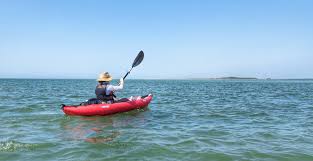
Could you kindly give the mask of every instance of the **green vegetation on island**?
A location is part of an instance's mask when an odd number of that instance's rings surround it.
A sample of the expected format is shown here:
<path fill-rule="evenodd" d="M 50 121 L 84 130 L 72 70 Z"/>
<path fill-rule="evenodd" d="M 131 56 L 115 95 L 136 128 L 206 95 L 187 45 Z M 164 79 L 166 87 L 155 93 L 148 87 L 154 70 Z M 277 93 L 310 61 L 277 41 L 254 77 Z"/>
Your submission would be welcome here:
<path fill-rule="evenodd" d="M 259 78 L 249 77 L 221 77 L 219 78 L 214 78 L 217 79 L 248 79 L 251 80 L 249 79 L 255 80 Z"/>

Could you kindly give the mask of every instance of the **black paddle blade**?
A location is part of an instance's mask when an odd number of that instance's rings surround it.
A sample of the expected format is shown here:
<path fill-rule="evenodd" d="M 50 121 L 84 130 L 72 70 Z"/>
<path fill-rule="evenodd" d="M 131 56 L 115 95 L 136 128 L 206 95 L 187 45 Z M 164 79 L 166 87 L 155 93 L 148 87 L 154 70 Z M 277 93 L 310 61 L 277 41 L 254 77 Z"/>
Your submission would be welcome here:
<path fill-rule="evenodd" d="M 142 61 L 144 57 L 144 52 L 142 51 L 140 51 L 134 61 L 132 65 L 132 68 L 138 66 Z"/>

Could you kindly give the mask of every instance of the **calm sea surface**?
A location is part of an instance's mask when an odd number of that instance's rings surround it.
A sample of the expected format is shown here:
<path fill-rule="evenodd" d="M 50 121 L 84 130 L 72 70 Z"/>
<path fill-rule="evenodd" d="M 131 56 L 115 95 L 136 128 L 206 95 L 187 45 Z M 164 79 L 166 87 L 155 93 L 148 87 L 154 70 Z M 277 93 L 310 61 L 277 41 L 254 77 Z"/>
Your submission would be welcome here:
<path fill-rule="evenodd" d="M 148 108 L 109 116 L 97 117 L 66 116 L 60 109 L 60 104 L 76 104 L 94 96 L 95 80 L 22 80 L 0 79 L 0 160 L 30 160 L 34 161 L 51 160 L 161 160 L 278 160 L 313 161 L 313 80 L 307 80 L 168 80 L 126 80 L 125 89 L 116 94 L 120 97 L 127 97 L 152 93 L 154 98 Z"/>

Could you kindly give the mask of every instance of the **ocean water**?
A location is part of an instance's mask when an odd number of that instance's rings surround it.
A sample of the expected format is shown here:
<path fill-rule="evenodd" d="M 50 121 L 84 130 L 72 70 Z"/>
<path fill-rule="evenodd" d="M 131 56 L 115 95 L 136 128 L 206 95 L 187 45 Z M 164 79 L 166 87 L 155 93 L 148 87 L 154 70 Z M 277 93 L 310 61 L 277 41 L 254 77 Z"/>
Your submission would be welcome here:
<path fill-rule="evenodd" d="M 0 160 L 30 160 L 34 161 L 51 160 L 172 160 L 277 160 L 313 161 L 313 80 L 307 80 L 126 80 L 124 90 L 116 94 L 120 97 L 126 97 L 151 93 L 155 96 L 148 108 L 124 113 L 107 116 L 84 117 L 78 116 L 66 116 L 60 109 L 60 104 L 76 104 L 94 96 L 95 80 L 72 80 L 0 79 Z"/>

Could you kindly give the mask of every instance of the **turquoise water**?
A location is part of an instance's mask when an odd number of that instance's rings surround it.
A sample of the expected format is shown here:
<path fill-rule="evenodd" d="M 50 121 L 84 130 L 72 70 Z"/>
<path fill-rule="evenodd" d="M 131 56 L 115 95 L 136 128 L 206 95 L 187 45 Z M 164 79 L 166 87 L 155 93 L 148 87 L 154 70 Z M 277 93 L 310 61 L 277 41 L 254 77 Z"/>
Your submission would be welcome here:
<path fill-rule="evenodd" d="M 117 94 L 121 97 L 127 97 L 133 95 L 144 95 L 150 93 L 154 94 L 154 99 L 147 109 L 102 117 L 91 117 L 69 116 L 64 115 L 59 107 L 60 103 L 75 104 L 92 97 L 96 83 L 94 80 L 22 80 L 0 79 L 0 160 L 123 160 L 302 160 L 313 160 L 313 80 L 186 80 L 126 80 L 125 89 Z"/>

